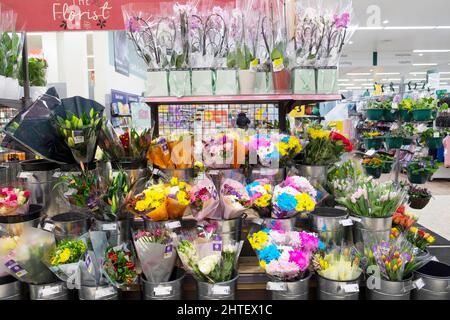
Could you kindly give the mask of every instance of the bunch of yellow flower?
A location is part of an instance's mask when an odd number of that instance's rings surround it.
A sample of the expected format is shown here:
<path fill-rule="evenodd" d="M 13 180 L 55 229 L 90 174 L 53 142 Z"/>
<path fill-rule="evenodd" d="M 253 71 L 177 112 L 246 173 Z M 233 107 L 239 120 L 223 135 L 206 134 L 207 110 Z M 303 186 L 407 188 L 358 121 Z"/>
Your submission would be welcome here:
<path fill-rule="evenodd" d="M 312 139 L 322 139 L 327 138 L 327 140 L 330 136 L 330 131 L 328 130 L 318 129 L 312 128 L 308 128 L 307 132 L 308 132 L 309 137 Z"/>
<path fill-rule="evenodd" d="M 254 203 L 256 206 L 264 208 L 264 207 L 268 207 L 271 203 L 272 196 L 270 196 L 272 195 L 268 193 L 266 194 L 265 194 L 255 200 Z"/>
<path fill-rule="evenodd" d="M 172 196 L 176 198 L 180 205 L 186 206 L 190 204 L 190 194 L 189 196 L 190 186 L 186 182 L 180 181 L 175 177 L 174 177 L 170 179 L 170 184 L 166 186 L 165 190 L 166 194 L 166 196 Z"/>
<path fill-rule="evenodd" d="M 372 131 L 374 132 L 367 132 L 363 133 L 363 137 L 365 138 L 369 138 L 378 137 L 383 135 L 383 133 L 376 131 Z"/>
<path fill-rule="evenodd" d="M 280 155 L 284 157 L 289 155 L 294 156 L 298 154 L 302 151 L 302 147 L 298 138 L 294 136 L 287 136 L 287 135 L 281 138 L 281 139 L 276 145 Z"/>
<path fill-rule="evenodd" d="M 87 246 L 83 240 L 74 240 L 66 239 L 61 241 L 50 255 L 50 264 L 53 266 L 57 266 L 62 264 L 77 263 L 82 257 L 87 250 Z"/>
<path fill-rule="evenodd" d="M 151 186 L 147 189 L 143 191 L 141 195 L 137 197 L 141 199 L 137 201 L 135 206 L 135 210 L 142 212 L 150 210 L 153 210 L 158 208 L 164 204 L 166 199 L 165 188 L 163 184 L 157 184 Z"/>
<path fill-rule="evenodd" d="M 267 233 L 263 231 L 257 231 L 259 232 L 253 233 L 254 234 L 248 236 L 248 239 L 250 244 L 254 250 L 262 250 L 266 245 L 268 241 L 268 237 L 269 238 Z"/>
<path fill-rule="evenodd" d="M 309 211 L 313 211 L 315 208 L 315 203 L 311 196 L 307 193 L 300 193 L 295 196 L 296 201 L 297 199 L 297 204 L 295 210 L 298 212 Z"/>

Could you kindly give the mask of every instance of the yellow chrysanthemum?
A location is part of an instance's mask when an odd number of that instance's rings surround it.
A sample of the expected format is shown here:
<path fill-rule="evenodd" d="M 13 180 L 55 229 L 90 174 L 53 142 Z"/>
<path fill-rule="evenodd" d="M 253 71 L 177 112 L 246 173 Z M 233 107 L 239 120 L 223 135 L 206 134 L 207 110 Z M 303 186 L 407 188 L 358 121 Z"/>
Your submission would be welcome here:
<path fill-rule="evenodd" d="M 187 185 L 186 182 L 180 181 L 179 184 L 179 188 L 183 190 L 186 189 Z"/>
<path fill-rule="evenodd" d="M 141 200 L 136 202 L 135 208 L 137 211 L 141 211 L 141 212 L 146 210 L 149 205 L 149 202 L 148 202 L 144 200 Z"/>
<path fill-rule="evenodd" d="M 261 268 L 265 269 L 267 264 L 266 261 L 262 260 L 260 260 L 259 264 Z"/>
<path fill-rule="evenodd" d="M 264 194 L 259 198 L 255 200 L 255 205 L 259 207 L 267 207 L 270 203 L 270 201 L 272 197 L 270 194 Z"/>
<path fill-rule="evenodd" d="M 187 199 L 187 193 L 184 191 L 179 191 L 177 194 L 177 199 L 180 205 L 189 205 L 190 202 Z"/>
<path fill-rule="evenodd" d="M 265 246 L 268 240 L 268 235 L 266 232 L 260 231 L 249 236 L 249 242 L 254 250 L 262 250 Z"/>
<path fill-rule="evenodd" d="M 307 131 L 310 138 L 315 139 L 329 138 L 330 132 L 331 131 L 319 129 L 309 128 Z"/>
<path fill-rule="evenodd" d="M 295 198 L 297 201 L 296 211 L 300 212 L 303 211 L 313 211 L 315 208 L 315 203 L 314 201 L 309 194 L 306 193 L 296 194 Z"/>
<path fill-rule="evenodd" d="M 295 136 L 291 136 L 289 139 L 288 143 L 289 149 L 294 151 L 294 153 L 300 153 L 302 149 L 302 147 L 299 141 Z"/>
<path fill-rule="evenodd" d="M 285 156 L 288 155 L 288 145 L 282 142 L 280 142 L 276 144 L 277 146 L 277 148 L 281 156 Z"/>
<path fill-rule="evenodd" d="M 69 248 L 65 248 L 61 253 L 59 256 L 59 260 L 62 264 L 63 263 L 69 260 L 71 253 L 70 249 Z"/>
<path fill-rule="evenodd" d="M 170 185 L 173 186 L 177 186 L 178 184 L 178 179 L 176 177 L 172 177 L 170 181 Z"/>
<path fill-rule="evenodd" d="M 270 192 L 272 188 L 270 184 L 266 184 L 262 187 L 268 192 Z"/>

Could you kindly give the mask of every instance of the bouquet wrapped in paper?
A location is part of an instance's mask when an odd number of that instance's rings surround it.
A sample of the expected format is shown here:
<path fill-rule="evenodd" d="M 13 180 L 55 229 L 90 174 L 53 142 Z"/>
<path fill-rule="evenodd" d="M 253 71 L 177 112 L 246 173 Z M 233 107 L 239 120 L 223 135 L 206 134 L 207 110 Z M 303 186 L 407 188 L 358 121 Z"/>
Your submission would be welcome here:
<path fill-rule="evenodd" d="M 27 190 L 23 190 L 20 188 L 6 187 L 2 187 L 0 190 L 0 216 L 7 216 L 22 215 L 28 213 L 30 192 Z"/>
<path fill-rule="evenodd" d="M 201 221 L 214 215 L 219 206 L 220 202 L 219 195 L 213 182 L 209 178 L 205 178 L 197 181 L 197 182 L 193 187 L 191 191 L 190 200 L 191 202 L 190 207 L 194 217 L 197 221 Z"/>
<path fill-rule="evenodd" d="M 234 168 L 235 169 L 240 168 L 241 165 L 245 163 L 246 149 L 245 145 L 241 143 L 242 139 L 237 132 L 231 132 L 229 133 L 220 133 L 210 138 L 203 139 L 203 151 L 202 155 L 205 166 L 209 168 L 218 169 Z"/>
<path fill-rule="evenodd" d="M 2 238 L 2 240 L 7 241 L 9 247 L 1 249 L 1 260 L 7 272 L 19 280 L 23 282 L 34 284 L 46 284 L 54 282 L 56 279 L 54 275 L 43 262 L 45 258 L 45 254 L 55 248 L 55 238 L 52 233 L 39 229 L 30 227 L 26 227 L 22 234 L 14 237 Z"/>
<path fill-rule="evenodd" d="M 136 283 L 138 276 L 136 271 L 136 267 L 134 257 L 126 242 L 116 247 L 108 247 L 105 253 L 102 272 L 107 279 L 109 283 L 117 287 L 125 286 L 130 285 Z"/>
<path fill-rule="evenodd" d="M 225 179 L 222 183 L 220 190 L 220 198 L 221 208 L 223 211 L 222 218 L 226 220 L 234 219 L 240 216 L 250 207 L 251 203 L 250 198 L 244 185 L 238 181 L 231 179 Z"/>
<path fill-rule="evenodd" d="M 193 156 L 193 141 L 191 133 L 176 136 L 166 137 L 159 137 L 153 141 L 147 155 L 148 159 L 156 166 L 162 169 L 181 169 L 192 168 L 194 163 Z"/>
<path fill-rule="evenodd" d="M 276 140 L 273 135 L 263 134 L 258 134 L 250 137 L 249 146 L 250 164 L 258 164 L 264 167 L 274 167 L 279 168 L 280 156 L 278 149 L 276 145 Z M 256 159 L 252 158 L 256 156 Z"/>
<path fill-rule="evenodd" d="M 319 246 L 323 246 L 316 235 L 305 232 L 291 231 L 286 231 L 276 228 L 266 228 L 249 234 L 248 239 L 258 258 L 260 267 L 264 269 L 269 276 L 279 281 L 296 281 L 304 278 L 309 267 L 314 252 L 318 250 Z"/>
<path fill-rule="evenodd" d="M 351 281 L 359 278 L 362 273 L 362 269 L 360 267 L 360 259 L 354 247 L 352 248 L 345 247 L 343 248 L 336 248 L 318 253 L 315 254 L 313 258 L 313 266 L 316 272 L 321 276 L 327 279 L 338 281 Z"/>
<path fill-rule="evenodd" d="M 158 227 L 150 230 L 139 230 L 133 234 L 134 246 L 142 268 L 142 270 L 147 280 L 152 283 L 159 283 L 168 281 L 175 266 L 176 258 L 177 256 L 174 247 L 170 232 L 167 229 Z"/>
<path fill-rule="evenodd" d="M 237 242 L 233 241 L 224 242 L 219 235 L 212 235 L 212 237 L 200 237 L 193 233 L 188 234 L 184 233 L 177 240 L 177 251 L 185 269 L 193 275 L 197 280 L 210 283 L 217 283 L 229 281 L 236 275 L 237 269 L 237 265 L 241 249 L 244 241 Z"/>
<path fill-rule="evenodd" d="M 83 257 L 79 262 L 80 280 L 82 286 L 96 287 L 101 286 L 107 284 L 107 280 L 104 276 L 103 269 L 103 263 L 105 258 L 105 254 L 106 250 L 109 246 L 107 235 L 105 231 L 89 231 L 89 239 L 88 243 L 89 245 Z"/>
<path fill-rule="evenodd" d="M 271 216 L 272 208 L 272 203 L 273 187 L 267 179 L 260 179 L 254 181 L 246 186 L 247 192 L 250 197 L 250 200 L 253 208 L 259 213 L 260 217 L 264 217 L 268 218 Z"/>
<path fill-rule="evenodd" d="M 305 177 L 293 176 L 291 177 L 287 177 L 285 181 L 275 187 L 274 189 L 272 201 L 273 205 L 272 217 L 278 219 L 292 217 L 298 214 L 298 213 L 307 211 L 310 212 L 314 210 L 316 205 L 317 191 L 309 182 Z"/>

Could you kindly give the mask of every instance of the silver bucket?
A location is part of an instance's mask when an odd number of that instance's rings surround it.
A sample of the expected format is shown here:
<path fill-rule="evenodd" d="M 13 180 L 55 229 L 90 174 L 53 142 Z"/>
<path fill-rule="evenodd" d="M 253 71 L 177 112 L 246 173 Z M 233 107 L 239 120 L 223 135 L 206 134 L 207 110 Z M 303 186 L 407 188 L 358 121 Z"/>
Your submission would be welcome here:
<path fill-rule="evenodd" d="M 0 231 L 12 235 L 21 236 L 25 228 L 30 227 L 37 227 L 39 224 L 41 218 L 41 214 L 42 206 L 33 204 L 32 203 L 29 207 L 28 213 L 23 215 L 7 216 L 0 216 Z"/>
<path fill-rule="evenodd" d="M 255 168 L 251 170 L 251 180 L 253 181 L 259 179 L 266 179 L 270 181 L 271 183 L 275 185 L 280 183 L 285 180 L 286 176 L 286 169 L 284 168 Z"/>
<path fill-rule="evenodd" d="M 286 290 L 272 291 L 272 300 L 309 300 L 309 283 L 312 273 L 308 272 L 308 275 L 304 278 L 300 280 L 292 282 L 285 282 L 286 286 Z"/>
<path fill-rule="evenodd" d="M 297 221 L 297 216 L 293 216 L 293 217 L 281 219 L 276 219 L 270 218 L 264 219 L 264 225 L 267 227 L 275 227 L 282 230 L 287 231 L 292 231 L 297 228 L 296 227 Z"/>
<path fill-rule="evenodd" d="M 38 285 L 30 284 L 29 283 L 30 297 L 31 300 L 69 300 L 69 291 L 66 285 L 66 283 L 62 282 L 54 282 L 56 283 Z"/>
<path fill-rule="evenodd" d="M 6 276 L 0 278 L 0 300 L 21 300 L 21 282 L 12 277 Z"/>
<path fill-rule="evenodd" d="M 325 278 L 317 274 L 318 284 L 318 300 L 359 300 L 359 292 L 351 292 L 355 290 L 349 290 L 346 288 L 352 287 L 359 286 L 360 282 L 360 277 L 354 280 L 346 281 L 333 280 Z"/>
<path fill-rule="evenodd" d="M 94 225 L 96 230 L 106 232 L 106 236 L 108 240 L 109 245 L 116 246 L 128 241 L 131 240 L 131 223 L 130 219 L 126 219 L 113 222 L 109 222 L 96 219 L 94 219 Z"/>
<path fill-rule="evenodd" d="M 113 174 L 119 172 L 119 170 L 122 170 L 126 173 L 130 180 L 131 184 L 133 184 L 139 180 L 147 178 L 149 174 L 149 172 L 146 161 L 121 161 L 119 162 L 115 162 L 111 163 L 113 172 Z"/>
<path fill-rule="evenodd" d="M 214 226 L 215 230 L 215 233 L 220 234 L 223 241 L 233 240 L 237 242 L 241 240 L 241 235 L 243 222 L 247 216 L 244 215 L 235 219 L 228 220 L 224 220 L 206 219 L 206 222 L 210 225 Z"/>
<path fill-rule="evenodd" d="M 380 279 L 379 285 L 380 284 L 379 288 L 371 289 L 367 288 L 366 295 L 368 300 L 410 300 L 411 292 L 413 287 L 412 278 L 411 276 L 409 279 L 401 281 L 391 281 Z"/>
<path fill-rule="evenodd" d="M 375 218 L 377 217 L 360 217 L 349 215 L 353 221 L 353 241 L 359 250 L 363 249 L 364 245 L 370 245 L 374 243 L 378 243 L 382 241 L 389 241 L 392 224 L 392 217 Z"/>
<path fill-rule="evenodd" d="M 327 178 L 328 166 L 311 166 L 305 165 L 299 164 L 301 165 L 297 165 L 297 167 L 300 171 L 301 175 L 305 177 L 313 184 L 319 183 L 319 184 L 323 185 L 327 182 Z"/>
<path fill-rule="evenodd" d="M 348 215 L 347 211 L 340 209 L 324 207 L 318 207 L 309 215 L 311 223 L 311 227 L 312 231 L 318 234 L 320 239 L 326 244 L 329 245 L 335 244 L 336 245 L 341 245 L 345 240 L 345 228 L 341 221 L 346 220 Z"/>
<path fill-rule="evenodd" d="M 48 230 L 45 224 L 53 224 L 55 237 L 58 240 L 66 238 L 75 238 L 79 237 L 89 231 L 91 224 L 91 218 L 87 215 L 83 213 L 71 211 L 55 215 L 55 216 L 46 219 L 41 222 L 42 227 Z"/>
<path fill-rule="evenodd" d="M 424 285 L 422 288 L 413 290 L 412 293 L 412 300 L 450 300 L 450 266 L 446 264 L 440 262 L 434 261 L 429 261 L 426 265 L 414 272 L 414 280 L 422 279 Z"/>
<path fill-rule="evenodd" d="M 118 290 L 114 286 L 108 285 L 103 285 L 105 286 L 93 287 L 85 286 L 81 286 L 79 290 L 78 291 L 79 300 L 118 300 Z"/>
<path fill-rule="evenodd" d="M 8 176 L 8 167 L 4 166 L 0 166 L 0 185 L 2 186 L 9 185 L 10 183 Z"/>
<path fill-rule="evenodd" d="M 160 174 L 162 179 L 166 180 L 168 183 L 172 177 L 176 177 L 178 180 L 191 183 L 194 179 L 195 174 L 195 170 L 192 168 L 188 168 L 186 169 L 159 169 L 159 171 L 163 174 Z"/>
<path fill-rule="evenodd" d="M 165 282 L 159 283 L 153 283 L 146 280 L 144 276 L 141 276 L 141 280 L 143 284 L 144 300 L 182 300 L 183 287 L 182 287 L 185 276 L 185 271 L 182 269 L 177 269 L 176 275 L 176 279 L 172 281 Z"/>
<path fill-rule="evenodd" d="M 198 300 L 235 300 L 235 298 L 237 287 L 237 281 L 240 275 L 236 275 L 236 277 L 229 281 L 213 284 L 205 282 L 200 281 L 196 281 L 197 285 Z"/>

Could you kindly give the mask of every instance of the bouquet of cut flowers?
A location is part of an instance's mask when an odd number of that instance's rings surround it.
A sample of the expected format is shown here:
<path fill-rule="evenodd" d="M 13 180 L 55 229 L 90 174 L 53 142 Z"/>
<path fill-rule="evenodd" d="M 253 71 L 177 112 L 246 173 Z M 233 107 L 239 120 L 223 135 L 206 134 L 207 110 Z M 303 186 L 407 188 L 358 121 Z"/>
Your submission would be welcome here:
<path fill-rule="evenodd" d="M 246 147 L 239 142 L 239 134 L 230 132 L 231 133 L 220 133 L 210 138 L 203 140 L 203 154 L 202 152 L 203 161 L 206 167 L 217 169 L 231 168 L 238 169 L 245 161 Z"/>
<path fill-rule="evenodd" d="M 401 205 L 397 210 L 393 216 L 393 225 L 398 228 L 402 231 L 409 229 L 412 226 L 418 221 L 418 217 L 414 215 L 411 213 L 405 212 L 405 206 Z"/>
<path fill-rule="evenodd" d="M 352 186 L 350 189 L 348 194 L 341 196 L 335 200 L 350 211 L 353 215 L 365 217 L 389 217 L 393 215 L 406 198 L 406 190 L 402 188 L 396 188 L 393 182 L 379 183 L 371 180 L 365 183 L 360 183 Z"/>
<path fill-rule="evenodd" d="M 336 248 L 329 251 L 326 251 L 315 254 L 313 258 L 313 265 L 316 272 L 321 276 L 325 278 L 337 281 L 351 281 L 359 278 L 362 273 L 359 257 L 356 253 L 355 249 L 346 247 L 342 248 Z"/>
<path fill-rule="evenodd" d="M 0 189 L 0 216 L 9 216 L 26 214 L 28 212 L 30 192 L 27 190 L 23 190 L 19 188 L 8 187 L 4 187 Z"/>
<path fill-rule="evenodd" d="M 18 239 L 19 239 L 19 236 L 15 235 L 11 235 L 0 233 L 0 257 L 4 257 L 5 256 L 12 250 L 16 248 Z M 3 265 L 5 264 L 0 264 L 0 277 L 3 277 L 8 275 L 7 268 Z"/>
<path fill-rule="evenodd" d="M 162 136 L 159 137 L 153 141 L 147 154 L 147 158 L 156 166 L 162 169 L 172 169 L 174 168 L 179 169 L 192 168 L 194 163 L 193 157 L 194 141 L 191 133 L 184 133 L 179 135 L 166 137 Z"/>
<path fill-rule="evenodd" d="M 108 282 L 117 287 L 129 285 L 134 283 L 137 281 L 138 275 L 136 271 L 136 267 L 133 255 L 131 251 L 128 248 L 127 244 L 124 243 L 116 247 L 111 247 L 107 248 L 104 259 L 103 268 L 103 273 L 108 280 Z"/>
<path fill-rule="evenodd" d="M 401 281 L 408 278 L 413 272 L 421 267 L 431 260 L 431 255 L 428 253 L 417 248 L 401 235 L 398 238 L 387 241 L 382 241 L 370 247 L 364 262 L 368 267 L 372 264 L 378 266 L 380 270 L 382 278 L 389 281 Z"/>
<path fill-rule="evenodd" d="M 269 180 L 265 179 L 259 179 L 261 180 L 256 180 L 246 186 L 247 193 L 250 197 L 250 200 L 253 208 L 258 212 L 261 217 L 270 217 L 272 209 L 272 202 L 273 186 L 269 182 Z"/>
<path fill-rule="evenodd" d="M 259 260 L 259 264 L 266 272 L 270 276 L 279 281 L 296 281 L 303 278 L 308 270 L 313 253 L 319 248 L 319 239 L 314 235 L 306 232 L 290 231 L 286 231 L 276 228 L 265 228 L 257 232 L 252 233 L 248 237 L 250 244 L 255 251 Z"/>
<path fill-rule="evenodd" d="M 272 217 L 278 219 L 291 217 L 301 212 L 314 210 L 316 204 L 317 192 L 305 177 L 293 176 L 288 178 L 279 185 L 275 186 L 272 200 L 273 206 Z"/>
<path fill-rule="evenodd" d="M 220 198 L 221 210 L 217 211 L 223 211 L 222 218 L 228 220 L 237 218 L 243 214 L 245 210 L 249 208 L 251 204 L 250 198 L 248 194 L 244 185 L 236 180 L 226 178 L 222 183 L 220 189 Z"/>
<path fill-rule="evenodd" d="M 190 232 L 185 232 L 177 240 L 177 251 L 185 269 L 200 281 L 211 283 L 217 283 L 229 281 L 237 274 L 237 265 L 241 249 L 244 241 L 237 242 L 233 241 L 223 241 L 219 235 L 214 234 L 209 237 L 201 237 L 197 234 Z"/>
<path fill-rule="evenodd" d="M 430 234 L 422 229 L 412 226 L 406 232 L 406 239 L 413 245 L 421 250 L 426 250 L 427 247 L 435 242 L 436 239 Z"/>
<path fill-rule="evenodd" d="M 194 216 L 197 221 L 201 221 L 213 215 L 218 208 L 220 203 L 219 195 L 213 182 L 208 178 L 198 180 L 191 190 L 190 201 L 191 202 L 190 207 L 192 212 Z"/>
<path fill-rule="evenodd" d="M 279 153 L 281 158 L 280 161 L 282 167 L 286 167 L 292 164 L 295 157 L 300 154 L 302 150 L 302 146 L 299 139 L 295 136 L 291 135 L 292 136 L 286 135 L 280 135 L 279 140 L 276 144 Z"/>
<path fill-rule="evenodd" d="M 276 142 L 273 135 L 263 134 L 258 134 L 250 137 L 249 146 L 250 164 L 259 164 L 264 167 L 276 167 L 278 168 L 280 160 L 280 154 L 277 147 Z M 256 156 L 256 159 L 252 159 L 252 156 Z"/>
<path fill-rule="evenodd" d="M 361 165 L 357 162 L 353 160 L 349 160 L 341 164 L 335 164 L 328 170 L 327 179 L 328 183 L 327 187 L 331 193 L 336 196 L 348 193 L 347 189 L 353 185 L 365 179 Z"/>
<path fill-rule="evenodd" d="M 134 244 L 139 261 L 146 278 L 149 282 L 156 283 L 167 282 L 174 268 L 177 256 L 174 252 L 174 247 L 170 232 L 167 229 L 158 227 L 150 230 L 139 230 L 133 234 L 133 238 Z"/>

